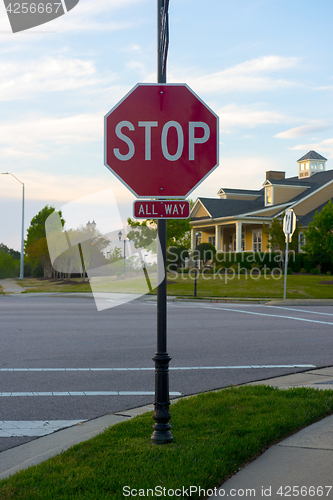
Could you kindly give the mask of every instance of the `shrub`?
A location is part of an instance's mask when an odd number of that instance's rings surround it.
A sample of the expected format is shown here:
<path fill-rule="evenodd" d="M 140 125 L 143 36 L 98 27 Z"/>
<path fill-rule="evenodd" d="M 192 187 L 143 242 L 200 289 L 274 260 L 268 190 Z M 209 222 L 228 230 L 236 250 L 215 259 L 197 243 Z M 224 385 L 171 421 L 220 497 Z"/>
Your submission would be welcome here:
<path fill-rule="evenodd" d="M 318 268 L 314 268 L 310 270 L 311 274 L 315 275 L 319 274 L 319 270 Z"/>

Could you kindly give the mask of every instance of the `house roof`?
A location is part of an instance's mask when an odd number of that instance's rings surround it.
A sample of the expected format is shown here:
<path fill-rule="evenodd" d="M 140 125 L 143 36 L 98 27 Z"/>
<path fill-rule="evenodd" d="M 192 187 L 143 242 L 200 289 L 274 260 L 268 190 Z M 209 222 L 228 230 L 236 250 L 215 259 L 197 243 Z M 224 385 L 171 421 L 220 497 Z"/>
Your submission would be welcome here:
<path fill-rule="evenodd" d="M 307 160 L 320 160 L 327 161 L 327 159 L 316 152 L 312 150 L 310 151 L 298 160 L 297 161 L 299 162 Z"/>
<path fill-rule="evenodd" d="M 294 198 L 289 201 L 293 203 L 297 201 L 298 201 L 304 197 L 309 195 L 316 190 L 327 183 L 333 180 L 333 170 L 327 170 L 329 171 L 319 172 L 317 173 L 312 175 L 311 177 L 307 178 L 307 182 L 301 185 L 309 185 L 309 189 L 299 194 Z"/>
<path fill-rule="evenodd" d="M 256 195 L 260 196 L 262 191 L 263 190 L 249 190 L 243 189 L 225 188 L 221 188 L 220 191 L 222 191 L 227 194 L 232 194 L 230 193 L 249 195 Z"/>
<path fill-rule="evenodd" d="M 199 199 L 203 205 L 211 215 L 213 219 L 214 218 L 225 217 L 237 215 L 251 211 L 257 210 L 263 208 L 263 200 L 264 196 L 262 192 L 260 197 L 255 200 L 242 200 L 211 198 L 199 198 Z M 191 221 L 192 220 L 200 220 L 206 218 L 206 219 L 211 218 L 208 216 L 206 217 L 197 217 L 199 218 L 192 217 Z"/>
<path fill-rule="evenodd" d="M 316 212 L 321 212 L 322 209 L 326 206 L 328 202 L 326 200 L 326 202 L 316 208 L 310 212 L 303 216 L 298 216 L 297 218 L 300 222 L 303 228 L 304 227 L 308 227 L 309 223 L 313 220 L 313 216 L 314 217 Z"/>
<path fill-rule="evenodd" d="M 259 195 L 255 200 L 230 199 L 210 198 L 198 198 L 202 204 L 207 210 L 211 216 L 197 217 L 192 217 L 191 221 L 235 216 L 245 214 L 249 217 L 252 212 L 258 212 L 267 209 L 271 210 L 276 209 L 276 214 L 285 208 L 286 204 L 291 205 L 301 200 L 329 182 L 333 180 L 333 169 L 328 171 L 320 172 L 314 174 L 310 177 L 304 179 L 300 179 L 296 176 L 288 179 L 271 181 L 273 185 L 296 185 L 308 188 L 287 202 L 279 205 L 274 205 L 270 207 L 265 207 L 264 200 L 264 191 L 263 187 L 260 191 L 242 190 L 230 190 L 230 192 L 241 192 L 246 193 L 252 192 Z M 305 217 L 301 224 L 305 227 Z M 229 191 L 229 189 L 224 191 Z"/>

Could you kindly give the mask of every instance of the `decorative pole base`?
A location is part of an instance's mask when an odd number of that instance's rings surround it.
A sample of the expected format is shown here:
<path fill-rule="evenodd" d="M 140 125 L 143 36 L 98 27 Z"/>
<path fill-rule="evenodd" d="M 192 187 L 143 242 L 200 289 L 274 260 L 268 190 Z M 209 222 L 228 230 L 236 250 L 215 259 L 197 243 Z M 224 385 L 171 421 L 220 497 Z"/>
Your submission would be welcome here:
<path fill-rule="evenodd" d="M 169 362 L 171 359 L 166 351 L 165 353 L 156 353 L 152 360 L 155 362 L 155 391 L 154 412 L 153 416 L 155 423 L 153 426 L 154 431 L 151 437 L 151 443 L 157 445 L 171 443 L 173 439 L 173 437 L 170 431 L 171 427 L 169 423 L 171 416 L 169 409 L 170 402 L 169 399 Z"/>

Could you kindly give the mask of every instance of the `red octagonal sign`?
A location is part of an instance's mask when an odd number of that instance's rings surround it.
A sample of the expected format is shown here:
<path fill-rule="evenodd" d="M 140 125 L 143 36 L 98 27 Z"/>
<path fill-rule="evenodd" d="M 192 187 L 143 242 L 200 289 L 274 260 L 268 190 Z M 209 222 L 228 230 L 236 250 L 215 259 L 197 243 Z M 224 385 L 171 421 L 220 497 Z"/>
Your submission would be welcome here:
<path fill-rule="evenodd" d="M 137 84 L 105 117 L 105 164 L 137 197 L 158 198 L 171 197 L 184 198 L 199 185 L 202 180 L 218 166 L 218 150 L 219 140 L 217 115 L 185 84 Z"/>

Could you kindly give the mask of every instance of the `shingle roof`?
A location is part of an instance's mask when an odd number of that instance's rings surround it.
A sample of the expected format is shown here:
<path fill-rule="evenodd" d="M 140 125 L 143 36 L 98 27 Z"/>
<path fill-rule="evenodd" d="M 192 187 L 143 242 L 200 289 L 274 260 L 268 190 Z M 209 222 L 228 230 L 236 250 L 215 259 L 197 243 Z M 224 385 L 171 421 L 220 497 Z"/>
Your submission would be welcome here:
<path fill-rule="evenodd" d="M 211 215 L 213 219 L 215 218 L 236 216 L 241 214 L 254 212 L 268 208 L 275 209 L 277 214 L 282 209 L 285 204 L 268 207 L 264 207 L 264 189 L 260 189 L 262 190 L 255 192 L 261 196 L 254 200 L 207 198 L 198 198 Z M 300 185 L 308 188 L 286 203 L 292 204 L 299 201 L 327 183 L 333 180 L 333 170 L 329 170 L 323 172 L 317 173 L 306 179 L 298 179 L 298 177 L 289 178 L 284 180 L 273 181 L 274 184 L 285 185 Z M 190 218 L 193 221 L 203 219 L 210 219 L 210 216 L 197 218 L 195 217 Z M 245 190 L 238 190 L 244 193 Z"/>
<path fill-rule="evenodd" d="M 225 188 L 221 188 L 221 190 L 225 192 L 227 194 L 235 193 L 236 194 L 252 195 L 256 195 L 260 196 L 262 191 L 262 189 L 260 190 L 249 190 L 243 189 Z"/>
<path fill-rule="evenodd" d="M 310 151 L 298 160 L 297 161 L 299 162 L 307 160 L 320 160 L 327 161 L 327 159 L 316 152 L 312 150 Z"/>
<path fill-rule="evenodd" d="M 298 216 L 297 218 L 300 222 L 303 228 L 308 227 L 309 223 L 312 221 L 314 216 L 317 211 L 319 212 L 327 205 L 328 201 L 327 201 L 307 214 L 303 216 Z"/>
<path fill-rule="evenodd" d="M 316 190 L 327 183 L 333 180 L 333 170 L 330 170 L 326 171 L 314 174 L 309 178 L 307 178 L 307 184 L 311 185 L 308 189 L 301 193 L 291 200 L 290 201 L 294 203 L 294 202 L 298 201 L 304 197 L 309 195 Z"/>
<path fill-rule="evenodd" d="M 224 217 L 236 215 L 250 211 L 258 210 L 264 208 L 263 203 L 264 198 L 263 193 L 258 199 L 254 200 L 243 200 L 207 198 L 199 198 L 199 199 L 207 210 L 211 214 L 212 218 Z M 196 220 L 195 216 L 192 220 Z"/>

